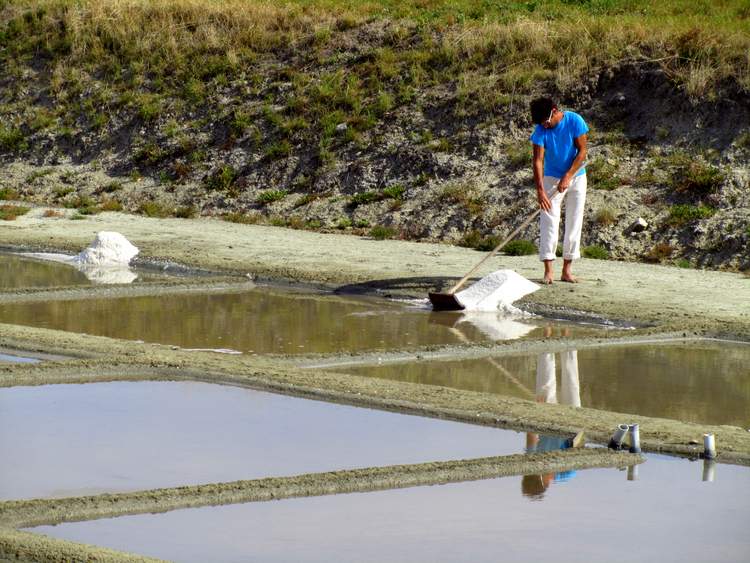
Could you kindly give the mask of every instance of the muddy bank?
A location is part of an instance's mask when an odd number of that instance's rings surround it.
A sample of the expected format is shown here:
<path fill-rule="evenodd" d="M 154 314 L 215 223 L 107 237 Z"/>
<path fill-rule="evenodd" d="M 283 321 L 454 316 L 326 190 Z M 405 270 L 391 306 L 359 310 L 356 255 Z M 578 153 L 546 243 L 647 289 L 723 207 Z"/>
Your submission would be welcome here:
<path fill-rule="evenodd" d="M 9 559 L 0 559 L 3 563 L 11 560 L 16 561 L 38 563 L 62 563 L 72 561 L 95 561 L 103 563 L 155 563 L 163 560 L 116 551 L 111 549 L 82 544 L 70 541 L 51 538 L 42 535 L 10 529 L 0 528 L 0 555 Z"/>
<path fill-rule="evenodd" d="M 342 292 L 365 292 L 373 294 L 424 298 L 428 289 L 446 289 L 482 258 L 482 254 L 469 249 L 445 245 L 388 240 L 382 241 L 359 237 L 253 225 L 239 225 L 211 219 L 155 219 L 117 213 L 103 213 L 77 222 L 42 216 L 44 209 L 38 208 L 26 215 L 0 226 L 0 245 L 77 252 L 86 247 L 100 230 L 119 231 L 140 248 L 143 258 L 177 262 L 191 267 L 252 276 L 261 279 L 273 279 L 324 285 Z M 750 299 L 741 299 L 743 295 L 750 296 L 750 278 L 741 274 L 632 263 L 585 259 L 577 263 L 575 271 L 582 278 L 579 284 L 556 283 L 525 298 L 523 303 L 532 308 L 561 316 L 573 310 L 606 318 L 656 326 L 663 331 L 692 331 L 750 339 Z M 490 260 L 478 277 L 500 268 L 511 268 L 531 280 L 540 280 L 541 266 L 535 256 L 516 257 L 500 256 Z"/>

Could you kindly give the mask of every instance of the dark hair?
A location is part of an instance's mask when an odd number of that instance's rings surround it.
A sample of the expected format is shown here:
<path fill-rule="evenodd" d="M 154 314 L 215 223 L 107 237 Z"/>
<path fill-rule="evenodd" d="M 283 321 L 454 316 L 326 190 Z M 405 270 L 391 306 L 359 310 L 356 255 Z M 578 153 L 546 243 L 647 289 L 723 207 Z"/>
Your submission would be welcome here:
<path fill-rule="evenodd" d="M 529 497 L 534 500 L 538 500 L 542 499 L 547 488 L 542 475 L 524 475 L 522 478 L 522 494 L 527 497 Z"/>
<path fill-rule="evenodd" d="M 534 124 L 540 124 L 548 119 L 552 110 L 556 105 L 552 99 L 541 97 L 533 100 L 530 104 L 531 117 Z"/>

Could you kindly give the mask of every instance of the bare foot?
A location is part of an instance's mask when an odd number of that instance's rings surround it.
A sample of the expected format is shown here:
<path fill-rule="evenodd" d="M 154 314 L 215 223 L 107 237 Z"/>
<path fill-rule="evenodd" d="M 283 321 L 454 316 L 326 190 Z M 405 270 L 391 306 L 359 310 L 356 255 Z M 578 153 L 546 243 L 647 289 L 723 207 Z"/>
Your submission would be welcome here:
<path fill-rule="evenodd" d="M 553 283 L 553 279 L 551 275 L 549 276 L 545 275 L 541 282 L 544 285 L 550 285 Z"/>
<path fill-rule="evenodd" d="M 571 283 L 577 283 L 579 282 L 578 278 L 577 278 L 571 274 L 561 276 L 561 281 Z"/>

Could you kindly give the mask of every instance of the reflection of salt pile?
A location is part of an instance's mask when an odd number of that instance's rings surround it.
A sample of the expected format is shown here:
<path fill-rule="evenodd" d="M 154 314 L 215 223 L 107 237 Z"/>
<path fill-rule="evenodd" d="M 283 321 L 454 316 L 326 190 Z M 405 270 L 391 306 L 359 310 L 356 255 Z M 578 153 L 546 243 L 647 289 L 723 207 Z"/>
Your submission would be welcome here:
<path fill-rule="evenodd" d="M 97 266 L 77 265 L 78 269 L 92 282 L 102 284 L 125 284 L 133 282 L 137 278 L 137 274 L 132 271 L 126 266 L 109 266 L 103 267 Z"/>
<path fill-rule="evenodd" d="M 507 269 L 494 272 L 483 278 L 468 288 L 455 294 L 456 299 L 469 311 L 494 311 L 503 310 L 509 313 L 521 313 L 518 309 L 512 306 L 513 302 L 541 288 L 540 287 L 512 270 Z"/>
<path fill-rule="evenodd" d="M 471 312 L 463 316 L 458 323 L 469 323 L 473 325 L 490 339 L 495 341 L 520 339 L 536 328 L 535 326 L 514 320 L 505 318 L 497 313 L 481 312 Z"/>
<path fill-rule="evenodd" d="M 109 284 L 116 283 L 129 283 L 136 279 L 137 275 L 129 269 L 129 262 L 139 253 L 139 249 L 130 243 L 122 234 L 114 232 L 99 232 L 91 245 L 84 250 L 73 259 L 73 264 L 87 276 L 92 282 Z"/>

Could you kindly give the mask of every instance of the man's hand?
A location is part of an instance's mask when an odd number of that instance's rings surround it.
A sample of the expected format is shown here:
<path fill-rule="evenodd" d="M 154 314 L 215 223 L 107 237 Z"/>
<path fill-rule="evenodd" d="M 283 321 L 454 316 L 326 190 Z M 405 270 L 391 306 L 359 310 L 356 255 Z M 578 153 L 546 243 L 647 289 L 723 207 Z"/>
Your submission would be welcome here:
<path fill-rule="evenodd" d="M 537 196 L 539 205 L 542 210 L 546 211 L 550 211 L 552 206 L 549 198 L 546 193 L 543 189 L 537 189 Z"/>
<path fill-rule="evenodd" d="M 558 184 L 557 188 L 560 193 L 563 193 L 570 187 L 572 179 L 568 174 L 565 174 L 560 180 Z"/>

